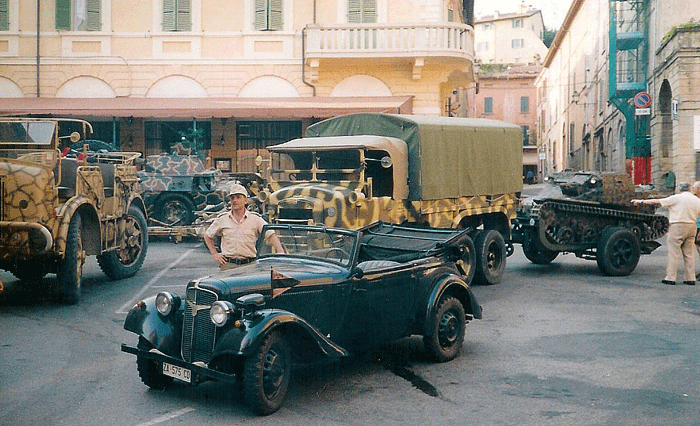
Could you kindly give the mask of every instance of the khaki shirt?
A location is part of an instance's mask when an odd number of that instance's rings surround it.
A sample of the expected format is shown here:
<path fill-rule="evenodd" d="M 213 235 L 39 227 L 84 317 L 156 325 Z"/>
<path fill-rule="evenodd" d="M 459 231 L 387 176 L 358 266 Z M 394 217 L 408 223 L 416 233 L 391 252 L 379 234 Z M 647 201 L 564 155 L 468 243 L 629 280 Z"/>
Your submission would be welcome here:
<path fill-rule="evenodd" d="M 251 258 L 256 256 L 256 243 L 263 227 L 267 222 L 258 215 L 254 213 L 246 211 L 243 218 L 240 222 L 235 219 L 230 211 L 217 217 L 204 233 L 209 237 L 213 238 L 217 235 L 221 235 L 221 252 L 224 256 L 236 258 Z"/>
<path fill-rule="evenodd" d="M 669 213 L 669 223 L 689 223 L 696 224 L 697 220 L 700 215 L 700 198 L 699 198 L 690 192 L 683 192 L 659 200 L 661 206 L 668 207 Z"/>

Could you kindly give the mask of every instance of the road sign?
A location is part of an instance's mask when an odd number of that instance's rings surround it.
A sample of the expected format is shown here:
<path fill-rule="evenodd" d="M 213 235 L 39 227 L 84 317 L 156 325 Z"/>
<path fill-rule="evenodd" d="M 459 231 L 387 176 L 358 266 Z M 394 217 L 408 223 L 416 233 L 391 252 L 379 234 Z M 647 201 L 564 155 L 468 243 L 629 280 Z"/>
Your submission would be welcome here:
<path fill-rule="evenodd" d="M 635 111 L 635 115 L 637 116 L 646 115 L 651 115 L 650 108 L 636 108 Z"/>
<path fill-rule="evenodd" d="M 635 95 L 634 100 L 634 104 L 636 108 L 646 108 L 650 106 L 651 104 L 651 96 L 649 93 L 645 92 L 640 92 Z"/>

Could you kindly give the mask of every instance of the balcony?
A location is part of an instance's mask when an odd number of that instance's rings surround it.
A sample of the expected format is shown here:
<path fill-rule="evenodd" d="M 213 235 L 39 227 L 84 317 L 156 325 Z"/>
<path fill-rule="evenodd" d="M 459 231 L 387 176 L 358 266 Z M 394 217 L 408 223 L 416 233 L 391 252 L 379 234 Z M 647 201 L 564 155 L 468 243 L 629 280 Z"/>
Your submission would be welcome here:
<path fill-rule="evenodd" d="M 433 59 L 445 62 L 462 63 L 466 62 L 473 63 L 474 55 L 473 28 L 468 25 L 454 23 L 412 24 L 369 24 L 309 26 L 306 30 L 306 43 L 305 54 L 307 63 L 313 70 L 318 67 L 321 60 L 348 59 L 364 60 L 369 59 L 385 59 L 406 58 L 414 62 L 414 79 L 416 70 L 423 66 L 425 60 Z"/>

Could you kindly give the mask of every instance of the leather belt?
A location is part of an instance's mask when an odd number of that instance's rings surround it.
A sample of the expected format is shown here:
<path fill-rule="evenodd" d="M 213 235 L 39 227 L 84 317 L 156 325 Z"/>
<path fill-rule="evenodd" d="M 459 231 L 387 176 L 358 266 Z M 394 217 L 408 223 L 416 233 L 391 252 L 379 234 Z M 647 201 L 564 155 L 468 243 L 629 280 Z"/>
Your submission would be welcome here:
<path fill-rule="evenodd" d="M 227 264 L 228 263 L 239 265 L 241 265 L 246 264 L 251 262 L 255 259 L 253 258 L 240 258 L 226 257 Z"/>

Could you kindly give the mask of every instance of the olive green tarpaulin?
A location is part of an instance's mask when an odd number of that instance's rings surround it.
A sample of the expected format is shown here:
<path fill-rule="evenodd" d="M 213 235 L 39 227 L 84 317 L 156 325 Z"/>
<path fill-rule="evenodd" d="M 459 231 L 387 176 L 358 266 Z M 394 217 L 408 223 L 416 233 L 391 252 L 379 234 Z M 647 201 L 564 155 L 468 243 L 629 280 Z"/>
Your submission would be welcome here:
<path fill-rule="evenodd" d="M 325 120 L 308 127 L 305 137 L 329 136 L 374 135 L 399 138 L 407 142 L 408 152 L 409 200 L 433 200 L 480 195 L 497 195 L 522 191 L 522 131 L 519 126 L 497 120 L 428 116 L 361 113 L 341 116 Z"/>

